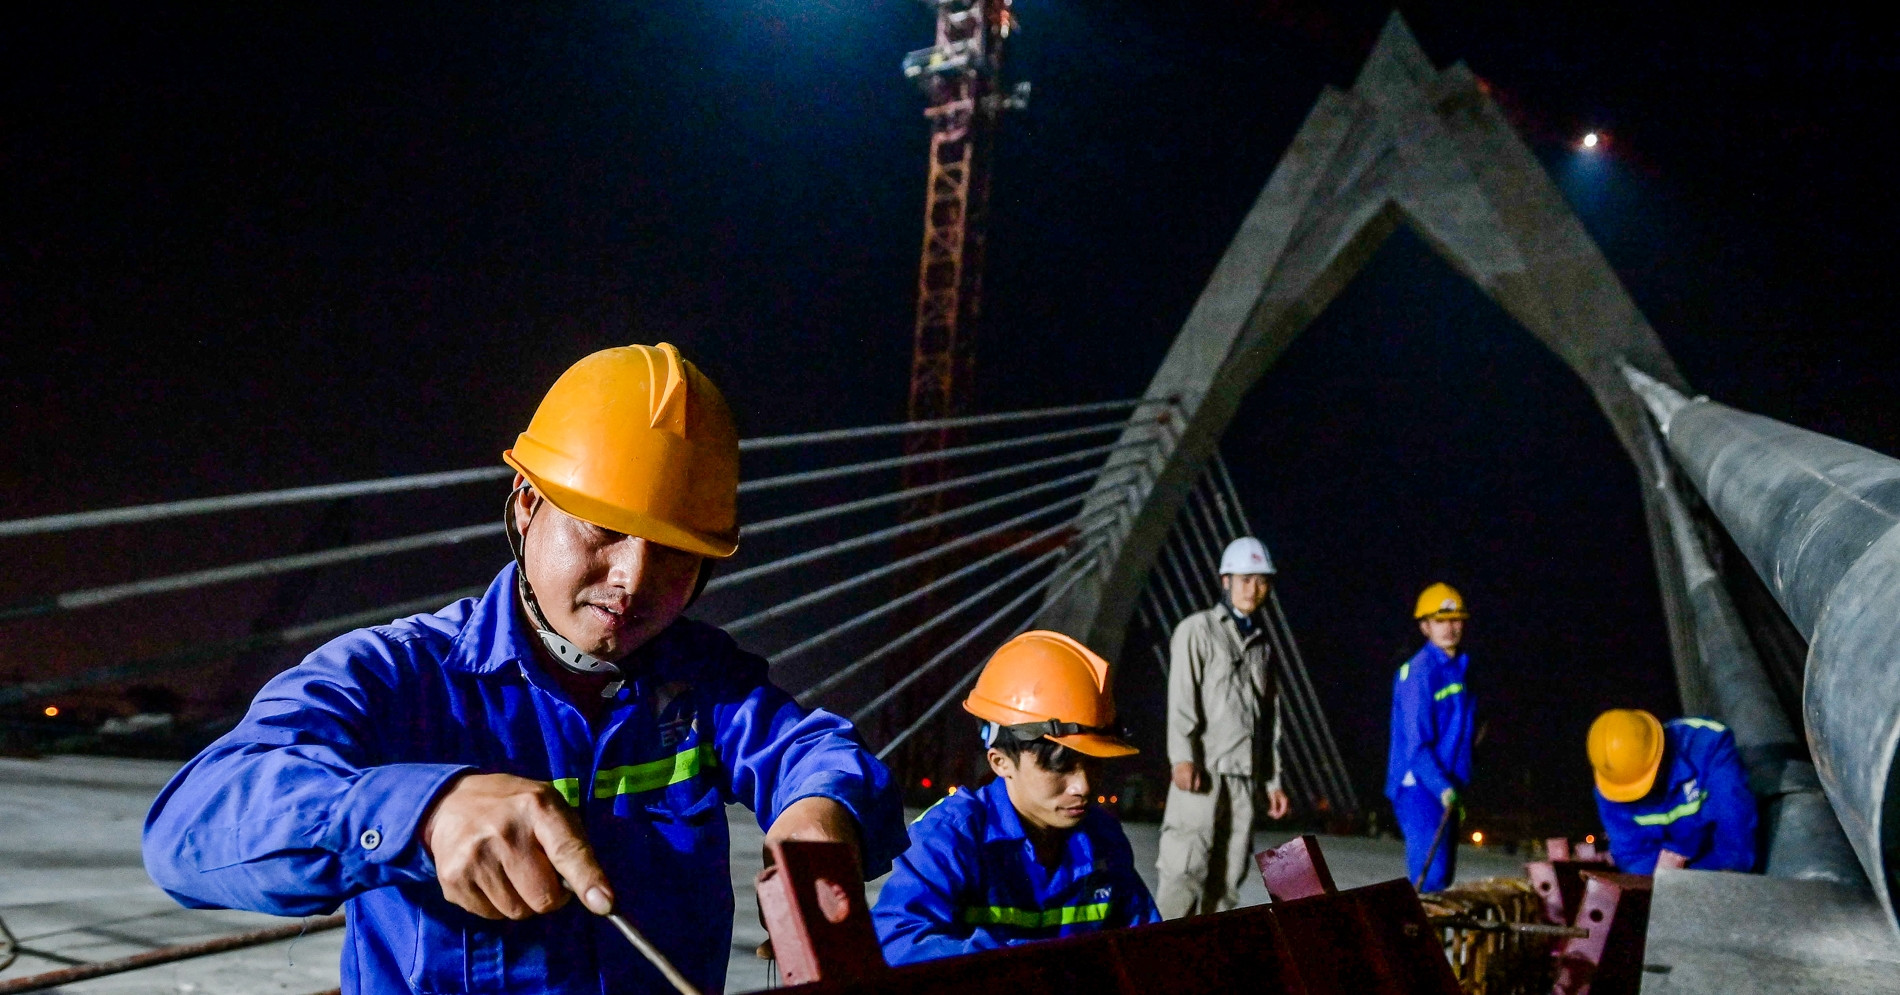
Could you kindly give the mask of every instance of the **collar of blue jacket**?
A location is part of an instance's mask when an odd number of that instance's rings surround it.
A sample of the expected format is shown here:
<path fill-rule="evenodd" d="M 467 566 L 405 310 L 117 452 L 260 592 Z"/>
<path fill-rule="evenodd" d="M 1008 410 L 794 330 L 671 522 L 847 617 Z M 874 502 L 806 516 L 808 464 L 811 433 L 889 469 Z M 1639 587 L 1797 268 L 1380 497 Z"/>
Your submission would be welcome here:
<path fill-rule="evenodd" d="M 161 793 L 146 823 L 144 860 L 155 882 L 187 906 L 237 908 L 279 915 L 308 915 L 348 904 L 342 987 L 361 992 L 671 992 L 670 988 L 611 927 L 573 902 L 553 914 L 516 922 L 485 921 L 446 902 L 417 828 L 442 788 L 465 771 L 504 772 L 550 783 L 577 813 L 626 913 L 694 982 L 711 991 L 723 985 L 734 906 L 725 806 L 736 802 L 757 813 L 762 828 L 801 797 L 828 797 L 845 806 L 859 822 L 870 876 L 876 876 L 905 845 L 900 801 L 887 771 L 863 746 L 849 722 L 829 712 L 804 708 L 768 681 L 766 664 L 715 627 L 682 618 L 629 659 L 628 682 L 597 732 L 530 656 L 529 632 L 514 607 L 514 566 L 503 568 L 483 597 L 343 635 L 270 682 L 238 726 L 190 762 Z"/>

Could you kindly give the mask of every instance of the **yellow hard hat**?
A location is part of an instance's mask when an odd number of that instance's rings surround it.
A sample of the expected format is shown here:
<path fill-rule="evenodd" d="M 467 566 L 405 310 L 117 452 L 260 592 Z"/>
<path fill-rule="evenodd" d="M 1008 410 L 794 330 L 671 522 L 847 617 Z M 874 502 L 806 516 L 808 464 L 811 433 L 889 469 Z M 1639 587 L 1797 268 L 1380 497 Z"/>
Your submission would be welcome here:
<path fill-rule="evenodd" d="M 1464 600 L 1458 591 L 1447 584 L 1439 582 L 1429 586 L 1420 595 L 1415 606 L 1415 619 L 1469 619 Z"/>
<path fill-rule="evenodd" d="M 1605 712 L 1596 719 L 1589 730 L 1587 747 L 1598 791 L 1607 799 L 1614 802 L 1630 802 L 1641 798 L 1649 792 L 1657 775 L 1664 750 L 1664 737 L 1662 725 L 1655 716 L 1645 710 L 1619 709 Z"/>
<path fill-rule="evenodd" d="M 730 557 L 737 549 L 738 445 L 730 412 L 718 389 L 669 343 L 633 345 L 599 351 L 575 363 L 552 385 L 525 431 L 501 457 L 557 509 L 595 525 L 708 557 Z"/>
<path fill-rule="evenodd" d="M 1073 638 L 1053 631 L 1035 630 L 1016 636 L 999 648 L 987 663 L 962 708 L 974 716 L 1010 729 L 1020 738 L 1045 738 L 1093 757 L 1118 757 L 1140 752 L 1121 738 L 1114 726 L 1116 710 L 1108 683 L 1108 662 Z"/>

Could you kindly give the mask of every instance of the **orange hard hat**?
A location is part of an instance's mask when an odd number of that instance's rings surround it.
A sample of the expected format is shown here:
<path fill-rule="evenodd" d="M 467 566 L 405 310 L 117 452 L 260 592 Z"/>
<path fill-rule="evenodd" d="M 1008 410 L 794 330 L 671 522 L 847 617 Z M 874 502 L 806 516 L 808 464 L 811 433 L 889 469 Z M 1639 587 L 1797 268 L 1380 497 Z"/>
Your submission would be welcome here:
<path fill-rule="evenodd" d="M 1605 712 L 1593 722 L 1587 737 L 1587 750 L 1594 772 L 1596 787 L 1605 799 L 1614 802 L 1631 802 L 1643 798 L 1651 789 L 1659 770 L 1665 747 L 1663 726 L 1653 714 L 1641 709 L 1618 709 Z"/>
<path fill-rule="evenodd" d="M 669 343 L 611 348 L 587 356 L 568 369 L 552 386 L 517 443 L 501 457 L 558 510 L 595 525 L 708 557 L 730 557 L 737 549 L 738 445 L 730 411 L 716 387 Z"/>
<path fill-rule="evenodd" d="M 1121 738 L 1114 725 L 1116 710 L 1108 683 L 1108 662 L 1073 638 L 1053 631 L 1035 630 L 1016 636 L 1001 646 L 987 663 L 962 708 L 974 716 L 1010 729 L 1019 738 L 1045 738 L 1093 757 L 1118 757 L 1140 752 Z"/>

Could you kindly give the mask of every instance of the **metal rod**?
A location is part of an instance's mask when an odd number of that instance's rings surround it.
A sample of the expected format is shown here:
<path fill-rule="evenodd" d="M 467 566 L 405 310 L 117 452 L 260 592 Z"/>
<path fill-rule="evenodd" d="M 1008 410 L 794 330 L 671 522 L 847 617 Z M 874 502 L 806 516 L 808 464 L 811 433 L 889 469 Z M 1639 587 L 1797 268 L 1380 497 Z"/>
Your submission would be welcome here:
<path fill-rule="evenodd" d="M 1152 445 L 1152 439 L 1095 446 L 1070 453 L 902 490 L 878 496 L 825 507 L 745 525 L 742 533 L 748 538 L 773 531 L 895 503 L 938 492 L 980 484 L 1030 471 L 1082 460 L 1091 456 L 1108 454 L 1123 449 Z"/>
<path fill-rule="evenodd" d="M 344 916 L 339 914 L 311 919 L 295 924 L 265 928 L 209 940 L 163 947 L 116 959 L 79 965 L 0 982 L 0 995 L 17 995 L 178 961 L 271 943 L 335 929 L 344 926 Z"/>
<path fill-rule="evenodd" d="M 771 655 L 771 664 L 776 667 L 788 660 L 826 643 L 854 629 L 891 613 L 1038 543 L 1045 542 L 1064 531 L 1075 527 L 1075 522 L 1065 521 L 1042 530 L 913 590 L 803 640 Z M 1087 530 L 1093 532 L 1099 525 Z"/>
<path fill-rule="evenodd" d="M 958 506 L 949 510 L 822 546 L 718 577 L 708 584 L 704 593 L 711 593 L 792 568 L 933 528 L 944 524 L 1043 493 L 1095 479 L 1099 475 L 1092 468 L 979 501 Z"/>
<path fill-rule="evenodd" d="M 899 572 L 955 550 L 983 540 L 1067 507 L 1082 503 L 1086 494 L 1072 496 L 1001 522 L 965 536 L 900 559 L 884 566 L 844 579 L 828 586 L 722 625 L 728 633 L 736 633 L 787 615 L 827 599 L 842 592 Z"/>
<path fill-rule="evenodd" d="M 861 722 L 968 644 L 997 621 L 1019 607 L 1062 574 L 1064 567 L 1059 567 L 1047 576 L 1035 582 L 989 617 L 978 623 L 893 685 L 853 712 L 851 718 L 854 723 Z M 1100 543 L 1089 546 L 1084 555 L 1092 554 Z"/>
<path fill-rule="evenodd" d="M 974 681 L 981 672 L 982 664 L 973 669 L 925 712 L 919 719 L 900 733 L 878 751 L 877 758 L 881 760 L 885 758 L 917 731 L 927 724 Z M 1072 572 L 1052 594 L 1051 598 L 1059 598 L 1088 572 L 1084 569 Z M 1021 634 L 1033 620 L 1033 615 L 1030 620 L 1026 620 L 1019 625 L 1009 638 Z"/>
<path fill-rule="evenodd" d="M 821 481 L 870 472 L 1018 448 L 1125 429 L 1129 423 L 1117 421 L 1008 439 L 948 448 L 742 482 L 737 489 L 740 494 Z"/>
<path fill-rule="evenodd" d="M 641 955 L 682 995 L 701 995 L 699 989 L 689 981 L 651 941 L 647 938 L 623 915 L 617 912 L 609 912 L 606 917 Z"/>
<path fill-rule="evenodd" d="M 387 605 L 359 612 L 222 642 L 202 645 L 69 676 L 0 688 L 0 706 L 64 693 L 76 689 L 114 681 L 145 677 L 152 673 L 229 657 L 241 653 L 298 643 L 314 637 L 330 635 L 424 611 L 434 610 L 463 598 L 479 596 L 486 591 L 486 586 L 478 586 Z"/>
<path fill-rule="evenodd" d="M 286 556 L 62 593 L 49 598 L 0 607 L 0 621 L 96 607 L 136 598 L 242 581 L 347 562 L 455 544 L 502 534 L 503 526 L 496 522 Z"/>
<path fill-rule="evenodd" d="M 798 445 L 833 442 L 952 428 L 965 428 L 1103 412 L 1122 411 L 1151 406 L 1165 406 L 1171 403 L 1168 399 L 1133 399 L 1127 400 L 1089 403 L 1050 408 L 899 423 L 741 440 L 741 451 L 756 451 Z"/>

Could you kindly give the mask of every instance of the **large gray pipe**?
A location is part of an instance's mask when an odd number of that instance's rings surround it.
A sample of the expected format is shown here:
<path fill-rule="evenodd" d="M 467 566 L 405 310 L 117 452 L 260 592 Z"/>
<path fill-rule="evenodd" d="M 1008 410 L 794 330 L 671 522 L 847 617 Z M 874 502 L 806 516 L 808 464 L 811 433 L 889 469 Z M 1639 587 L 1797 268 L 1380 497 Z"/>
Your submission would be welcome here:
<path fill-rule="evenodd" d="M 1822 786 L 1869 879 L 1875 883 L 1891 925 L 1900 931 L 1900 770 L 1896 769 L 1896 744 L 1900 739 L 1900 527 L 1900 460 L 1814 432 L 1683 394 L 1625 365 L 1624 375 L 1652 412 L 1675 460 L 1810 645 L 1802 698 L 1809 746 Z"/>
<path fill-rule="evenodd" d="M 1767 844 L 1765 871 L 1770 876 L 1804 880 L 1820 880 L 1864 890 L 1868 881 L 1822 790 L 1813 765 L 1804 758 L 1801 743 L 1776 696 L 1726 587 L 1712 566 L 1688 512 L 1674 486 L 1666 458 L 1652 433 L 1649 442 L 1665 515 L 1681 564 L 1701 665 L 1698 677 L 1711 714 L 1730 726 L 1748 773 L 1751 791 L 1764 802 Z"/>

